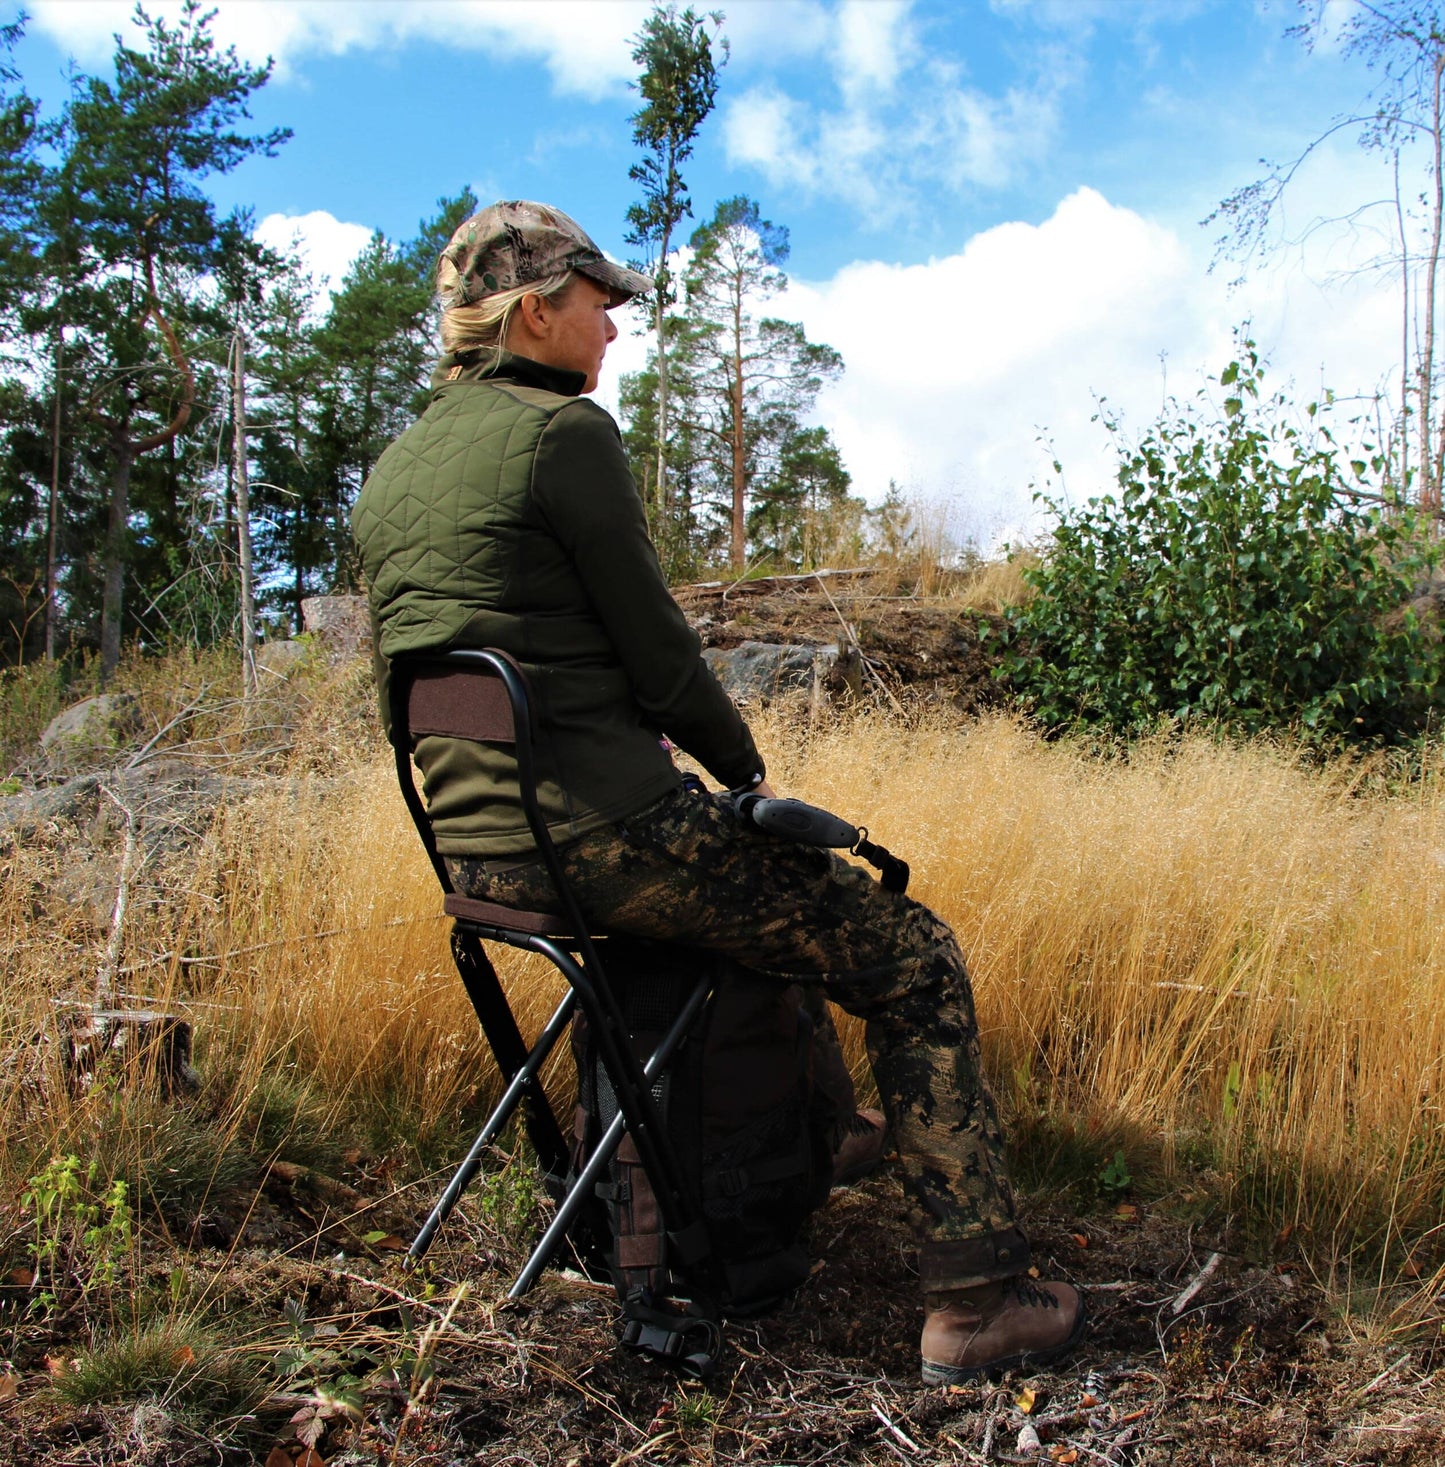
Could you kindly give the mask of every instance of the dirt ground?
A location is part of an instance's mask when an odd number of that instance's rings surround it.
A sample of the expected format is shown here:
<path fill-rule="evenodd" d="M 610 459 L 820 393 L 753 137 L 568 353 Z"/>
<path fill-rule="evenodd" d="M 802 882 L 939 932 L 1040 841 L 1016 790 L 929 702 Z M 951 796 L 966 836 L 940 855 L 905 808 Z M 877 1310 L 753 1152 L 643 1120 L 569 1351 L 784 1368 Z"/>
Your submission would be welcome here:
<path fill-rule="evenodd" d="M 454 1215 L 421 1275 L 401 1270 L 398 1235 L 362 1242 L 393 1224 L 408 1236 L 422 1206 L 415 1193 L 381 1193 L 363 1222 L 327 1188 L 273 1177 L 259 1198 L 238 1198 L 210 1219 L 208 1244 L 187 1249 L 187 1267 L 271 1385 L 267 1399 L 250 1415 L 197 1430 L 174 1404 L 60 1407 L 49 1387 L 52 1371 L 65 1368 L 66 1340 L 33 1328 L 19 1346 L 17 1396 L 0 1406 L 0 1461 L 19 1467 L 239 1464 L 534 1464 L 538 1467 L 621 1467 L 624 1463 L 1084 1463 L 1238 1467 L 1279 1463 L 1418 1467 L 1445 1462 L 1445 1351 L 1439 1330 L 1404 1332 L 1342 1318 L 1292 1262 L 1255 1263 L 1159 1206 L 1108 1203 L 1077 1214 L 1031 1203 L 1025 1212 L 1041 1273 L 1083 1285 L 1092 1321 L 1080 1350 L 1053 1369 L 969 1387 L 922 1388 L 917 1375 L 918 1300 L 914 1260 L 897 1181 L 887 1169 L 851 1192 L 837 1192 L 812 1225 L 813 1277 L 773 1316 L 729 1323 L 719 1374 L 704 1388 L 617 1348 L 612 1291 L 571 1272 L 553 1273 L 521 1304 L 504 1302 L 521 1249 L 489 1224 L 477 1193 Z M 144 1267 L 162 1280 L 176 1256 L 158 1248 Z"/>
<path fill-rule="evenodd" d="M 993 675 L 997 659 L 985 633 L 1001 620 L 992 614 L 882 592 L 865 577 L 830 576 L 825 583 L 811 577 L 773 578 L 728 586 L 721 583 L 678 588 L 676 598 L 707 647 L 729 649 L 748 641 L 810 645 L 855 645 L 869 664 L 859 685 L 865 696 L 937 707 L 966 717 L 1007 704 L 1009 687 Z"/>

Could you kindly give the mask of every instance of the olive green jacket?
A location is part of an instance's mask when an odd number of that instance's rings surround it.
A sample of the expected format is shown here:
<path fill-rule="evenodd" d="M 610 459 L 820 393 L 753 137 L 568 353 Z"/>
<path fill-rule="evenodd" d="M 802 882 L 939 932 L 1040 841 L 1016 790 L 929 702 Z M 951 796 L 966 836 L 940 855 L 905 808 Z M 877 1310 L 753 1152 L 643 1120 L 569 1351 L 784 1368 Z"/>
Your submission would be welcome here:
<path fill-rule="evenodd" d="M 602 408 L 578 396 L 584 377 L 505 353 L 481 366 L 471 354 L 443 357 L 433 378 L 434 394 L 423 416 L 383 452 L 352 510 L 352 524 L 368 587 L 385 721 L 387 663 L 397 655 L 458 647 L 497 647 L 515 656 L 528 675 L 537 710 L 539 792 L 547 824 L 559 842 L 636 812 L 678 786 L 679 778 L 658 736 L 663 732 L 727 787 L 743 785 L 763 773 L 763 763 L 737 710 L 701 658 L 700 644 L 666 587 L 615 423 Z M 512 757 L 497 747 L 427 736 L 416 751 L 440 852 L 499 857 L 531 853 Z"/>

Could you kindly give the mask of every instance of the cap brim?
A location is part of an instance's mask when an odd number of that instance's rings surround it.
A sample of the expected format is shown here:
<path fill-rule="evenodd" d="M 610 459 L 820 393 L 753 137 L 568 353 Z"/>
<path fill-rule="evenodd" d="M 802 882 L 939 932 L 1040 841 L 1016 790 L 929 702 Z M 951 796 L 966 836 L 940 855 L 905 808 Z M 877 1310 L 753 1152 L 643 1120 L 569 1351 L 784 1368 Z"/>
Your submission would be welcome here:
<path fill-rule="evenodd" d="M 640 272 L 615 264 L 604 259 L 573 267 L 579 272 L 607 287 L 616 298 L 612 301 L 613 305 L 620 304 L 638 295 L 649 292 L 656 287 L 652 278 Z"/>

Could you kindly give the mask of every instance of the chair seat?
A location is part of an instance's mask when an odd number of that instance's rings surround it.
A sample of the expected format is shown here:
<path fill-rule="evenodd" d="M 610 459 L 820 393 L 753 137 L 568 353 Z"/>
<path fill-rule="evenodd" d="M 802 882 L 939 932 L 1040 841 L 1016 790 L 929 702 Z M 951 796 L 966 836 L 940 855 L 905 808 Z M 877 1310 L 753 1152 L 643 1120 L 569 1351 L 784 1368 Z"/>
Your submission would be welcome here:
<path fill-rule="evenodd" d="M 455 918 L 488 926 L 565 940 L 574 938 L 575 934 L 565 918 L 556 913 L 540 913 L 502 906 L 452 892 L 444 896 L 444 912 Z"/>

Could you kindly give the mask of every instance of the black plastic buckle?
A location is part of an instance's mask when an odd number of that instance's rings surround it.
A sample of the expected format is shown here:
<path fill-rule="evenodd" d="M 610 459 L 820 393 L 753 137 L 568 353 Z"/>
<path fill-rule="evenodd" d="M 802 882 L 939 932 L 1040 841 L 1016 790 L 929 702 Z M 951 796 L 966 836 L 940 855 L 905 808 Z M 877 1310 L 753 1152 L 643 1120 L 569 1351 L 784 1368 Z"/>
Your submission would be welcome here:
<path fill-rule="evenodd" d="M 624 1316 L 619 1341 L 621 1345 L 678 1371 L 692 1379 L 708 1380 L 716 1369 L 723 1345 L 723 1335 L 719 1322 L 694 1303 L 686 1314 L 655 1299 L 649 1290 L 639 1288 L 632 1291 L 623 1301 Z"/>

